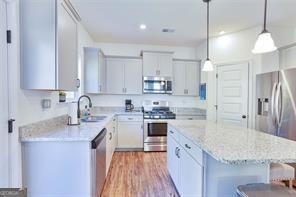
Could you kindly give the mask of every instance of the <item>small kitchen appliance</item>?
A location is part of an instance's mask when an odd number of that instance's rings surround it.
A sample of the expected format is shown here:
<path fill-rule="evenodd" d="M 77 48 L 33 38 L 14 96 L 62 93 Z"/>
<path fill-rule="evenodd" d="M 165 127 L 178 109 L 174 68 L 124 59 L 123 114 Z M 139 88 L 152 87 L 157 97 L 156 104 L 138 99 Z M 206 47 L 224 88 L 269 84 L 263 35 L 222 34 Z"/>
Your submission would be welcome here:
<path fill-rule="evenodd" d="M 126 99 L 125 102 L 125 110 L 126 112 L 130 112 L 134 109 L 134 105 L 132 104 L 132 100 L 128 99 Z"/>
<path fill-rule="evenodd" d="M 145 101 L 143 102 L 144 122 L 144 151 L 148 152 L 149 151 L 166 151 L 167 149 L 167 120 L 170 119 L 174 119 L 176 118 L 176 114 L 171 111 L 170 110 L 168 101 Z"/>

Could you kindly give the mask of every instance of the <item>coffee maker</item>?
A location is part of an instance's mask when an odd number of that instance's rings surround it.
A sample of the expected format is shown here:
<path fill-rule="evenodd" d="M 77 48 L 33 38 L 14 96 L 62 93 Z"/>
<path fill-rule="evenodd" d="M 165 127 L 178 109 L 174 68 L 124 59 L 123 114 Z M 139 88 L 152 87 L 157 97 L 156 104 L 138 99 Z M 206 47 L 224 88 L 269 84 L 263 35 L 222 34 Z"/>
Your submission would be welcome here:
<path fill-rule="evenodd" d="M 134 109 L 134 105 L 132 104 L 132 100 L 128 99 L 126 99 L 125 102 L 125 110 L 126 112 L 130 112 Z"/>

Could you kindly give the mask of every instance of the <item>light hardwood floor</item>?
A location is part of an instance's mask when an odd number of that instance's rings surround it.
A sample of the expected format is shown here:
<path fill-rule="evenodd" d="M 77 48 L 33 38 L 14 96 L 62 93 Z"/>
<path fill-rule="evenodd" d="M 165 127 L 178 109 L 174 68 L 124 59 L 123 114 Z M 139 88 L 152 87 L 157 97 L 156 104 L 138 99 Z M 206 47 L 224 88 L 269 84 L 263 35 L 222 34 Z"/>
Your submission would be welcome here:
<path fill-rule="evenodd" d="M 103 197 L 178 197 L 176 190 L 169 176 L 166 166 L 166 152 L 153 152 L 149 153 L 139 152 L 115 152 L 113 157 L 106 181 L 104 187 L 103 191 L 101 195 Z"/>

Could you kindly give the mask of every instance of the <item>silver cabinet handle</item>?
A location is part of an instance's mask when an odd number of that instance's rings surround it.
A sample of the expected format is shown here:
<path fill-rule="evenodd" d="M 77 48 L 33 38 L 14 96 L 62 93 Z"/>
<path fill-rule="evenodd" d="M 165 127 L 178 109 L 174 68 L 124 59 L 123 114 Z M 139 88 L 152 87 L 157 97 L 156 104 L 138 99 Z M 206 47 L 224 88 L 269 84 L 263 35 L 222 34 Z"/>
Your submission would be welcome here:
<path fill-rule="evenodd" d="M 177 154 L 178 148 L 177 146 L 175 149 L 175 154 L 178 158 L 178 152 Z"/>
<path fill-rule="evenodd" d="M 113 139 L 112 138 L 112 133 L 109 133 L 109 137 L 110 135 L 109 140 Z"/>
<path fill-rule="evenodd" d="M 80 79 L 77 79 L 77 88 L 80 88 L 81 84 Z"/>
<path fill-rule="evenodd" d="M 133 120 L 133 118 L 128 118 L 128 120 Z"/>
<path fill-rule="evenodd" d="M 172 130 L 168 131 L 172 134 L 174 134 L 174 132 Z"/>
<path fill-rule="evenodd" d="M 187 144 L 185 144 L 185 146 L 187 149 L 191 149 L 191 147 Z"/>
<path fill-rule="evenodd" d="M 177 157 L 180 158 L 180 150 L 182 149 L 178 148 L 177 149 Z"/>

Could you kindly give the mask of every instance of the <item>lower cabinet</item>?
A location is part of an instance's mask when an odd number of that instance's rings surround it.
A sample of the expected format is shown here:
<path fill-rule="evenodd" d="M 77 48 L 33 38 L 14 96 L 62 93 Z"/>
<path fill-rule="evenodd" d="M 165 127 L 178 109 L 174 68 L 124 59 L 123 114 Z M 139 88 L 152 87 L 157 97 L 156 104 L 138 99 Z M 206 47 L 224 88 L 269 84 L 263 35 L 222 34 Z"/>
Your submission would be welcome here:
<path fill-rule="evenodd" d="M 118 144 L 117 148 L 122 149 L 128 149 L 143 148 L 143 116 L 133 115 L 120 115 L 122 116 L 118 116 Z"/>
<path fill-rule="evenodd" d="M 167 167 L 170 175 L 179 193 L 183 197 L 190 197 L 188 196 L 197 197 L 202 197 L 203 193 L 203 169 L 202 162 L 198 162 L 193 158 L 198 158 L 193 156 L 187 152 L 185 147 L 183 147 L 182 143 L 169 132 L 168 131 L 167 146 Z M 175 130 L 171 132 L 175 135 L 176 131 Z M 169 127 L 169 130 L 173 129 Z"/>
<path fill-rule="evenodd" d="M 117 145 L 117 136 L 116 121 L 116 117 L 113 117 L 111 121 L 107 124 L 106 129 L 107 129 L 106 142 L 106 174 L 108 174 L 108 171 L 112 160 L 113 154 Z"/>

